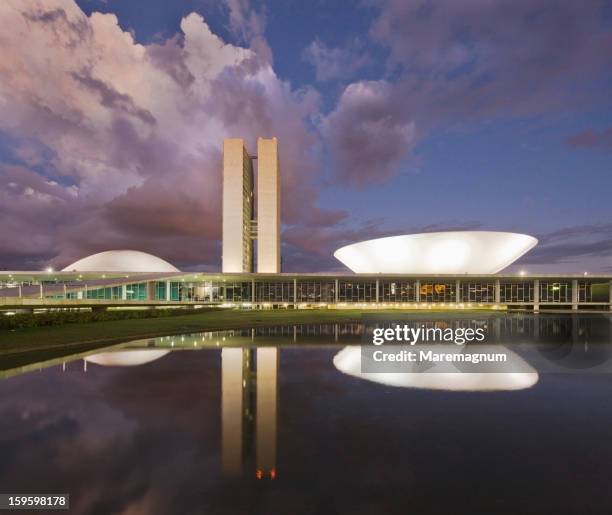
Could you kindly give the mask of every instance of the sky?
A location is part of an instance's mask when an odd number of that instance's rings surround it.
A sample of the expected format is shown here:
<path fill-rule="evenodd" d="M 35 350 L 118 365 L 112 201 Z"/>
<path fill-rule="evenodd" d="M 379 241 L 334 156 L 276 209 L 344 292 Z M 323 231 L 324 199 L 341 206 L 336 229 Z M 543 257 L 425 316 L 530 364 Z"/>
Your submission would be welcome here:
<path fill-rule="evenodd" d="M 452 229 L 518 231 L 536 236 L 541 243 L 512 267 L 530 272 L 612 273 L 612 1 L 602 0 L 461 0 L 260 1 L 230 0 L 3 0 L 0 9 L 0 268 L 13 270 L 61 267 L 92 253 L 112 249 L 133 249 L 153 253 L 186 270 L 217 271 L 221 264 L 221 154 L 223 137 L 243 137 L 253 153 L 257 137 L 278 137 L 282 177 L 283 271 L 343 271 L 332 251 L 343 245 L 380 236 Z"/>

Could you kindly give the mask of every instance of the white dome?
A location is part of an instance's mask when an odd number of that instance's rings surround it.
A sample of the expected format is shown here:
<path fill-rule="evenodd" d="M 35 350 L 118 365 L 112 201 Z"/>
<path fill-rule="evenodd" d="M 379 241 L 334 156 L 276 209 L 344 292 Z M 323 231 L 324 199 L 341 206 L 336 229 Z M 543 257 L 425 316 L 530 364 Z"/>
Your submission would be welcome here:
<path fill-rule="evenodd" d="M 531 236 L 516 233 L 483 231 L 449 231 L 395 236 L 364 241 L 345 246 L 335 251 L 334 256 L 354 272 L 359 273 L 437 274 L 494 274 L 505 268 L 537 244 L 538 240 Z"/>
<path fill-rule="evenodd" d="M 333 363 L 336 369 L 345 374 L 368 381 L 394 387 L 454 391 L 510 391 L 530 388 L 538 382 L 539 378 L 538 372 L 522 358 L 512 351 L 499 345 L 478 345 L 479 352 L 498 352 L 503 349 L 508 357 L 508 362 L 502 364 L 504 371 L 496 372 L 463 372 L 459 370 L 451 363 L 438 363 L 434 365 L 426 372 L 361 372 L 361 346 L 347 346 L 336 354 L 333 359 Z M 455 345 L 453 350 L 461 352 Z M 432 346 L 423 346 L 428 350 Z"/>
<path fill-rule="evenodd" d="M 139 366 L 159 359 L 169 353 L 171 350 L 147 349 L 139 349 L 137 350 L 132 350 L 112 351 L 94 354 L 86 357 L 85 360 L 92 363 L 103 366 Z"/>
<path fill-rule="evenodd" d="M 138 251 L 128 250 L 112 250 L 94 254 L 77 261 L 66 267 L 61 271 L 70 272 L 163 272 L 179 272 L 178 269 L 166 261 L 160 258 L 150 254 Z"/>

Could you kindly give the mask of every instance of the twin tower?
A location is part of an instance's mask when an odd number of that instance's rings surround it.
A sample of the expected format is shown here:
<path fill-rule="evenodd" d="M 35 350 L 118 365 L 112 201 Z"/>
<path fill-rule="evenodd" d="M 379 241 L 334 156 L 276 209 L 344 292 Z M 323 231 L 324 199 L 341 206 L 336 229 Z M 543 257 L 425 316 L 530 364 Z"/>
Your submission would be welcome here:
<path fill-rule="evenodd" d="M 222 273 L 279 273 L 281 269 L 280 240 L 280 181 L 277 139 L 257 138 L 257 156 L 249 155 L 243 139 L 233 138 L 224 140 L 223 162 Z M 257 174 L 254 173 L 254 160 L 257 160 Z"/>

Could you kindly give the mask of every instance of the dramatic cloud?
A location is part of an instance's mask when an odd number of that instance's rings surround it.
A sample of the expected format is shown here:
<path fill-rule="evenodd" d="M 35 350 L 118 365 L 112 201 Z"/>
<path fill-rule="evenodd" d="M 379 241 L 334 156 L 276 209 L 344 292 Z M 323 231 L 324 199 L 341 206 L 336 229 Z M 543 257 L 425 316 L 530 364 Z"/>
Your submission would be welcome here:
<path fill-rule="evenodd" d="M 578 148 L 593 149 L 597 150 L 612 151 L 612 127 L 599 131 L 592 129 L 588 129 L 572 136 L 568 140 L 568 144 L 573 147 Z"/>
<path fill-rule="evenodd" d="M 416 130 L 415 123 L 405 118 L 394 106 L 396 100 L 392 88 L 389 83 L 383 81 L 354 83 L 345 89 L 336 109 L 326 118 L 322 127 L 323 133 L 332 149 L 336 165 L 335 179 L 339 182 L 362 186 L 372 183 L 383 182 L 397 172 L 397 166 L 412 148 L 416 138 Z"/>
<path fill-rule="evenodd" d="M 324 121 L 330 153 L 338 159 L 338 180 L 350 177 L 362 185 L 387 179 L 401 171 L 403 159 L 415 143 L 414 126 L 420 139 L 435 127 L 459 126 L 463 123 L 507 117 L 533 116 L 553 110 L 560 111 L 579 110 L 606 100 L 612 84 L 612 27 L 605 15 L 605 2 L 594 0 L 575 2 L 571 0 L 516 0 L 496 2 L 442 0 L 434 2 L 419 0 L 390 0 L 382 4 L 381 11 L 371 27 L 371 38 L 388 50 L 388 81 L 373 83 L 356 82 L 347 86 L 336 109 Z"/>
<path fill-rule="evenodd" d="M 201 15 L 191 14 L 182 20 L 179 34 L 160 42 L 143 46 L 120 28 L 115 15 L 95 13 L 88 17 L 70 0 L 10 0 L 0 5 L 3 28 L 0 38 L 0 139 L 11 152 L 0 169 L 2 229 L 3 266 L 24 266 L 40 266 L 51 258 L 59 266 L 90 252 L 111 248 L 135 248 L 159 254 L 180 266 L 219 267 L 221 148 L 223 137 L 244 137 L 252 150 L 257 137 L 279 136 L 283 171 L 283 214 L 286 224 L 316 226 L 338 216 L 316 208 L 317 193 L 313 186 L 317 172 L 310 147 L 316 142 L 305 126 L 308 117 L 318 112 L 318 95 L 311 90 L 294 91 L 276 76 L 271 66 L 271 55 L 262 42 L 263 18 L 248 11 L 244 2 L 230 1 L 230 25 L 252 48 L 244 48 L 226 43 L 212 33 Z"/>
<path fill-rule="evenodd" d="M 612 27 L 606 22 L 605 3 L 598 0 L 587 0 L 578 3 L 571 0 L 507 0 L 482 4 L 481 0 L 426 2 L 422 0 L 389 0 L 370 31 L 375 39 L 388 47 L 390 52 L 389 67 L 398 69 L 408 81 L 405 85 L 420 89 L 416 101 L 424 98 L 441 100 L 440 113 L 501 114 L 511 115 L 532 114 L 560 105 L 571 98 L 573 109 L 594 97 L 605 98 L 606 87 L 593 91 L 589 78 L 606 76 L 609 81 L 612 61 Z M 436 106 L 430 102 L 424 105 L 429 109 Z"/>
<path fill-rule="evenodd" d="M 369 62 L 369 57 L 363 53 L 363 50 L 357 41 L 345 48 L 330 48 L 317 38 L 311 42 L 309 46 L 305 48 L 302 54 L 303 59 L 311 64 L 315 67 L 316 79 L 319 81 L 325 81 L 349 77 Z"/>
<path fill-rule="evenodd" d="M 510 268 L 511 272 L 525 267 L 530 273 L 553 273 L 557 272 L 566 273 L 598 272 L 612 272 L 612 223 L 602 224 L 577 225 L 566 227 L 542 234 L 536 235 L 539 241 L 538 246 L 528 253 Z"/>

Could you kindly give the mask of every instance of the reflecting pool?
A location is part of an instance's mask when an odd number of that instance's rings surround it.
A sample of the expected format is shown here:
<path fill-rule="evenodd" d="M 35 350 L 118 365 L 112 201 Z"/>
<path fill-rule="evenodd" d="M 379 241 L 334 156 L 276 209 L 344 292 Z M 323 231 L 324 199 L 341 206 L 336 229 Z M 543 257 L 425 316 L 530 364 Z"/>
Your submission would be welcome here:
<path fill-rule="evenodd" d="M 603 315 L 507 315 L 428 320 L 440 324 L 486 324 L 492 339 L 486 345 L 507 347 L 520 368 L 501 373 L 431 372 L 408 374 L 362 374 L 358 354 L 368 324 L 335 324 L 278 327 L 172 336 L 134 341 L 100 350 L 6 369 L 0 375 L 0 492 L 70 494 L 71 513 L 96 514 L 259 514 L 556 513 L 612 513 L 612 374 L 605 368 L 612 355 L 612 320 Z"/>

